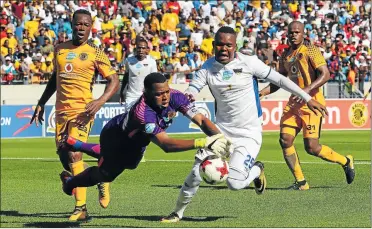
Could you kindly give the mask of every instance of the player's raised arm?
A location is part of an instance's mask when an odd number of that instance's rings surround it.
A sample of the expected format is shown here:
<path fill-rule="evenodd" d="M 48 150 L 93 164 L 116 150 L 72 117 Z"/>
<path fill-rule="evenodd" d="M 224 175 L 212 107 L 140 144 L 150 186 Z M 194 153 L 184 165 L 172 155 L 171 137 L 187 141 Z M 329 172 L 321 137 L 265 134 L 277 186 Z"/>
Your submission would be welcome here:
<path fill-rule="evenodd" d="M 41 125 L 44 120 L 43 117 L 44 111 L 44 107 L 46 103 L 54 93 L 56 91 L 56 87 L 57 79 L 56 81 L 57 75 L 57 69 L 56 56 L 56 51 L 54 53 L 54 57 L 55 57 L 53 61 L 54 68 L 53 72 L 39 101 L 36 107 L 33 115 L 30 121 L 30 125 L 31 124 L 35 121 L 36 126 L 39 126 L 39 122 Z M 55 49 L 56 50 L 58 50 L 58 46 L 56 46 Z"/>
<path fill-rule="evenodd" d="M 303 90 L 296 84 L 286 77 L 272 69 L 257 58 L 257 56 L 252 56 L 250 60 L 249 60 L 251 64 L 254 75 L 262 79 L 266 79 L 270 82 L 301 98 L 306 101 L 308 106 L 315 114 L 317 109 L 320 112 L 322 116 L 329 115 L 325 107 L 325 106 L 316 101 L 307 93 Z"/>
<path fill-rule="evenodd" d="M 265 96 L 269 95 L 275 92 L 281 88 L 272 83 L 268 83 L 270 84 L 266 86 L 266 87 L 261 90 L 260 89 L 259 96 L 261 100 L 264 96 Z M 280 60 L 279 63 L 279 73 L 285 76 L 287 76 L 287 72 L 285 68 L 282 60 Z"/>

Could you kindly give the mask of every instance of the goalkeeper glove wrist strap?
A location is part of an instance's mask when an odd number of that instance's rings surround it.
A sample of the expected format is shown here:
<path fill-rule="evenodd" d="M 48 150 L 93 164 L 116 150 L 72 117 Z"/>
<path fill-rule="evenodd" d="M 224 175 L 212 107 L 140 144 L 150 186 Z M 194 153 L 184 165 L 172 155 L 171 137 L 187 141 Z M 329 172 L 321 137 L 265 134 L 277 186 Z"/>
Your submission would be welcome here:
<path fill-rule="evenodd" d="M 200 139 L 195 139 L 194 142 L 194 147 L 197 148 L 204 148 L 206 144 L 206 139 L 204 138 L 198 138 Z"/>

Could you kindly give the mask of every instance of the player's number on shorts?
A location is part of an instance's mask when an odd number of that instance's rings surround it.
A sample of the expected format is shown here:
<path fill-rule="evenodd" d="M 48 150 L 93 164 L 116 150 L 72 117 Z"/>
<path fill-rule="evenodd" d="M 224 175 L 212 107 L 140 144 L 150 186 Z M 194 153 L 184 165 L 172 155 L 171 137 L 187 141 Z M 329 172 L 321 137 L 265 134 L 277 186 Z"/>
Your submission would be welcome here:
<path fill-rule="evenodd" d="M 253 166 L 255 161 L 255 157 L 254 159 L 251 155 L 247 155 L 247 158 L 244 162 L 245 167 L 251 169 Z"/>
<path fill-rule="evenodd" d="M 307 125 L 306 128 L 308 130 L 315 130 L 315 125 Z"/>

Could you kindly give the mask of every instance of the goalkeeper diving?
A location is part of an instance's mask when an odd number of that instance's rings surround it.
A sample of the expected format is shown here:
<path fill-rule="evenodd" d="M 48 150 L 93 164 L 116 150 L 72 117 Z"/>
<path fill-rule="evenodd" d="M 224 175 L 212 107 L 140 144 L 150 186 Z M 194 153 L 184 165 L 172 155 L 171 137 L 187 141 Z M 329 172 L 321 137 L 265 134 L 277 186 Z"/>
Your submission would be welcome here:
<path fill-rule="evenodd" d="M 63 191 L 71 196 L 75 187 L 87 187 L 95 185 L 100 182 L 111 182 L 126 169 L 136 169 L 150 141 L 154 143 L 166 152 L 177 152 L 195 149 L 207 149 L 211 151 L 219 157 L 226 158 L 229 154 L 231 142 L 222 135 L 218 128 L 207 118 L 203 114 L 199 113 L 197 109 L 188 99 L 184 94 L 176 90 L 170 89 L 166 77 L 160 73 L 152 73 L 147 75 L 144 81 L 144 87 L 145 91 L 138 101 L 132 106 L 128 112 L 119 115 L 111 119 L 105 126 L 100 135 L 100 144 L 92 144 L 79 141 L 67 135 L 60 147 L 67 148 L 86 153 L 99 159 L 98 166 L 89 167 L 84 171 L 76 176 L 72 176 L 67 171 L 63 171 L 60 175 L 63 185 Z M 209 137 L 189 140 L 175 139 L 168 136 L 165 131 L 172 123 L 177 111 L 180 112 L 200 127 L 202 130 Z"/>

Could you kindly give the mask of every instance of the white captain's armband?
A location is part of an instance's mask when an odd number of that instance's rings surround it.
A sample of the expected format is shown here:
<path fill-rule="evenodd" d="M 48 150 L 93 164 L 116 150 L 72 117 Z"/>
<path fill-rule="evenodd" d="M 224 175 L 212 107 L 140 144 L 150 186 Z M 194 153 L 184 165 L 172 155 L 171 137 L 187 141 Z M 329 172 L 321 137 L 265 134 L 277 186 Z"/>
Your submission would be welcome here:
<path fill-rule="evenodd" d="M 191 119 L 196 115 L 200 113 L 196 106 L 194 104 L 190 104 L 188 105 L 187 106 L 187 111 L 185 115 L 187 117 L 190 119 Z"/>

